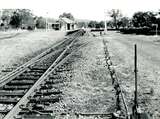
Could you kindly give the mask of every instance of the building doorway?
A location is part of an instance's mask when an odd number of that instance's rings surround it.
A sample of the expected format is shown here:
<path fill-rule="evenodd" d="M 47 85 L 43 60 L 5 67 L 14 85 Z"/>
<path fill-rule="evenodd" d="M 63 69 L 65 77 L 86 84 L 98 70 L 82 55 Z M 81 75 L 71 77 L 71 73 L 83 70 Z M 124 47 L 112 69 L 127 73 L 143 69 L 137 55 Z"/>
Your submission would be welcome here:
<path fill-rule="evenodd" d="M 70 24 L 67 24 L 67 30 L 70 30 Z"/>

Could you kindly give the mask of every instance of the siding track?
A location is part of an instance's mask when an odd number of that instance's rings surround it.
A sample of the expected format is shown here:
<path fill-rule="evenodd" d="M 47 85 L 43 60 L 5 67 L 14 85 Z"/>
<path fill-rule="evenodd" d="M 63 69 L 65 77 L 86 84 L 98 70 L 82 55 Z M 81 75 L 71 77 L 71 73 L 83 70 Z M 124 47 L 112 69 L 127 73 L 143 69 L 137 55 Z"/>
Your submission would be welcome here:
<path fill-rule="evenodd" d="M 59 83 L 63 82 L 57 73 L 57 72 L 68 71 L 69 71 L 71 67 L 69 65 L 69 57 L 79 48 L 74 46 L 77 41 L 78 41 L 80 36 L 83 36 L 84 32 L 84 31 L 80 30 L 76 32 L 71 34 L 65 39 L 60 42 L 51 48 L 50 48 L 41 54 L 9 73 L 0 79 L 0 104 L 1 108 L 0 113 L 3 117 L 3 119 L 27 119 L 31 117 L 29 116 L 35 116 L 31 114 L 43 114 L 44 118 L 50 118 L 50 114 L 52 114 L 52 110 L 46 110 L 44 107 L 51 104 L 59 101 L 61 97 L 60 95 L 62 92 L 54 87 L 57 83 Z M 37 116 L 35 117 L 37 118 L 41 118 Z"/>

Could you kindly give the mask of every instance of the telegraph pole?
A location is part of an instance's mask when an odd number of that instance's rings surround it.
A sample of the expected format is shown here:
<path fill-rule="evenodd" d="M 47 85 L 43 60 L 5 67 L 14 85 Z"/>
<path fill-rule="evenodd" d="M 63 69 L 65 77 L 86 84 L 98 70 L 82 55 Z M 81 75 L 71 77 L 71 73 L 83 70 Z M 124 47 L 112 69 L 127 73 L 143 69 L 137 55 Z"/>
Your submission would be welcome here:
<path fill-rule="evenodd" d="M 47 20 L 48 12 L 46 12 L 46 33 L 48 29 L 48 21 Z"/>
<path fill-rule="evenodd" d="M 0 12 L 0 17 L 1 19 L 3 14 L 3 9 L 1 9 Z M 0 18 L 0 24 L 2 21 Z"/>
<path fill-rule="evenodd" d="M 105 28 L 104 31 L 106 35 L 107 32 L 107 13 L 104 9 L 104 20 Z"/>
<path fill-rule="evenodd" d="M 156 38 L 158 35 L 158 24 L 154 25 L 156 26 Z"/>

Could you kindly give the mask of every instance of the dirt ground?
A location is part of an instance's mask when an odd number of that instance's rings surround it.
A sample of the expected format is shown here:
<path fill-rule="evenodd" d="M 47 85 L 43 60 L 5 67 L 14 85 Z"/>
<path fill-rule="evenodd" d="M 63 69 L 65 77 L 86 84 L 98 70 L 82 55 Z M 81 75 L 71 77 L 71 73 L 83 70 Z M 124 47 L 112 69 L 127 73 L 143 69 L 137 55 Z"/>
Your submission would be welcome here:
<path fill-rule="evenodd" d="M 56 103 L 52 106 L 53 110 L 56 110 L 61 113 L 68 113 L 68 115 L 63 116 L 59 116 L 55 117 L 58 119 L 65 118 L 74 119 L 81 118 L 79 119 L 84 119 L 107 118 L 106 116 L 102 117 L 102 115 L 98 115 L 96 116 L 91 114 L 107 114 L 111 112 L 115 111 L 115 100 L 114 96 L 115 96 L 114 90 L 111 83 L 110 75 L 106 66 L 104 65 L 106 65 L 104 57 L 104 49 L 102 40 L 103 39 L 90 36 L 91 37 L 86 37 L 81 39 L 79 42 L 81 43 L 88 42 L 88 45 L 87 45 L 79 50 L 73 58 L 75 62 L 72 63 L 72 68 L 73 68 L 71 72 L 72 77 L 68 77 L 67 79 L 70 79 L 65 82 L 65 86 L 61 87 L 62 93 L 63 91 L 62 101 L 58 103 Z M 75 113 L 90 114 L 92 115 L 79 115 L 79 117 L 75 117 Z"/>
<path fill-rule="evenodd" d="M 39 53 L 46 48 L 50 47 L 51 46 L 56 42 L 61 39 L 64 38 L 65 33 L 64 32 L 52 31 L 44 32 L 46 31 L 40 31 L 36 30 L 38 31 L 17 31 L 1 32 L 0 35 L 1 35 L 0 42 L 0 75 L 1 75 L 5 74 L 1 72 L 3 70 L 9 67 L 16 67 L 24 63 Z M 16 35 L 17 34 L 19 35 Z"/>

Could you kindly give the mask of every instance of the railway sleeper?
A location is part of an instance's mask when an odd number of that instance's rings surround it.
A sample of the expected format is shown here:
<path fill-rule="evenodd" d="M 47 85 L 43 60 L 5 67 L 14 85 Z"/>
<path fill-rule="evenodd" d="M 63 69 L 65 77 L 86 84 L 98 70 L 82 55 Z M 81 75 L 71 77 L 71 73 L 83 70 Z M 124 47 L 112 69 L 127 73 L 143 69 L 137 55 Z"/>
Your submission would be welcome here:
<path fill-rule="evenodd" d="M 22 90 L 12 91 L 0 90 L 0 96 L 23 96 L 24 95 L 26 91 Z"/>
<path fill-rule="evenodd" d="M 42 74 L 47 70 L 36 70 L 32 69 L 26 72 L 30 73 L 34 72 Z"/>
<path fill-rule="evenodd" d="M 49 61 L 41 62 L 41 64 L 34 65 L 34 66 L 39 67 L 44 67 L 49 68 L 50 66 L 53 62 L 52 60 L 52 62 L 48 60 Z M 46 64 L 46 62 L 47 62 L 47 63 Z"/>
<path fill-rule="evenodd" d="M 3 69 L 2 72 L 11 72 L 16 69 L 14 68 L 5 68 L 7 69 Z"/>
<path fill-rule="evenodd" d="M 16 104 L 19 100 L 21 98 L 9 98 L 5 97 L 7 98 L 0 99 L 0 103 L 3 104 Z"/>
<path fill-rule="evenodd" d="M 3 87 L 1 87 L 1 89 L 6 90 L 25 90 L 31 88 L 31 85 L 26 85 L 12 86 L 6 85 Z"/>
<path fill-rule="evenodd" d="M 25 80 L 30 79 L 39 79 L 41 77 L 38 75 L 39 76 L 27 74 L 22 74 L 20 75 L 15 78 L 19 79 L 23 78 L 21 79 L 27 79 Z"/>
<path fill-rule="evenodd" d="M 35 96 L 45 96 L 54 95 L 61 94 L 63 92 L 58 90 L 53 91 L 51 90 L 52 91 L 48 90 L 44 92 L 40 91 L 35 94 Z"/>
<path fill-rule="evenodd" d="M 27 75 L 34 76 L 41 76 L 45 73 L 43 72 L 30 71 L 27 71 L 27 73 L 26 71 Z"/>
<path fill-rule="evenodd" d="M 49 79 L 58 79 L 62 78 L 62 76 L 57 74 L 52 74 L 54 75 L 49 76 Z"/>
<path fill-rule="evenodd" d="M 60 96 L 55 96 L 53 97 L 49 97 L 45 98 L 47 97 L 43 98 L 30 98 L 30 103 L 34 103 L 38 104 L 39 103 L 40 104 L 45 102 L 56 103 L 54 102 L 59 102 L 60 98 Z"/>
<path fill-rule="evenodd" d="M 40 65 L 45 66 L 49 66 L 55 61 L 56 57 L 57 56 L 53 57 L 53 59 L 51 59 L 51 58 L 44 61 L 42 61 Z M 39 67 L 39 64 L 38 65 Z"/>
<path fill-rule="evenodd" d="M 69 64 L 64 64 L 66 65 L 63 65 L 59 68 L 67 69 L 71 69 L 73 67 Z"/>
<path fill-rule="evenodd" d="M 48 67 L 42 66 L 35 66 L 28 68 L 31 70 L 41 70 L 45 71 L 49 68 Z"/>
<path fill-rule="evenodd" d="M 39 77 L 44 73 L 40 73 L 36 72 L 38 73 L 34 72 L 24 72 L 24 73 L 20 75 L 25 76 L 29 76 L 27 77 L 31 76 L 35 76 L 33 77 L 39 76 Z"/>
<path fill-rule="evenodd" d="M 12 86 L 27 85 L 33 85 L 35 83 L 31 82 L 27 82 L 29 81 L 24 82 L 18 81 L 12 81 L 8 83 L 7 84 L 7 85 Z"/>
<path fill-rule="evenodd" d="M 64 86 L 66 84 L 64 83 L 60 83 L 58 84 L 51 84 L 53 88 L 55 88 L 59 89 L 59 88 Z"/>
<path fill-rule="evenodd" d="M 23 110 L 44 110 L 45 106 L 42 104 L 31 104 L 30 102 L 30 105 L 25 107 L 21 106 L 20 108 Z"/>
<path fill-rule="evenodd" d="M 33 77 L 35 76 L 30 77 L 28 75 L 28 77 L 26 76 L 22 77 L 24 76 L 21 76 L 17 77 L 13 80 L 16 81 L 14 80 L 21 81 L 28 81 L 33 80 L 31 81 L 39 79 L 39 77 Z"/>
<path fill-rule="evenodd" d="M 10 110 L 0 110 L 0 114 L 7 114 L 9 111 Z"/>
<path fill-rule="evenodd" d="M 49 102 L 44 102 L 42 103 L 38 103 L 44 105 L 45 106 L 50 106 L 52 104 Z M 32 105 L 39 104 L 37 103 L 30 103 L 32 102 L 28 103 L 28 104 Z"/>
<path fill-rule="evenodd" d="M 52 89 L 53 87 L 51 84 L 49 85 L 41 85 L 40 91 L 41 90 Z"/>
<path fill-rule="evenodd" d="M 70 68 L 59 68 L 55 71 L 58 72 L 70 71 L 72 69 Z"/>
<path fill-rule="evenodd" d="M 11 81 L 11 83 L 15 83 L 13 84 L 18 83 L 20 83 L 18 82 L 29 84 L 27 83 L 31 84 L 35 83 L 35 80 L 30 79 L 26 80 L 23 79 L 19 80 L 15 79 Z"/>
<path fill-rule="evenodd" d="M 51 65 L 49 63 L 45 63 L 48 61 L 46 59 L 44 63 L 44 61 L 42 62 L 43 61 L 36 63 L 38 64 L 35 64 L 29 67 L 49 67 Z M 49 60 L 49 59 L 48 58 L 48 60 Z"/>
<path fill-rule="evenodd" d="M 60 83 L 64 83 L 64 80 L 63 79 L 59 80 L 61 79 L 57 80 L 47 80 L 45 84 L 47 85 L 48 84 L 55 84 Z"/>

